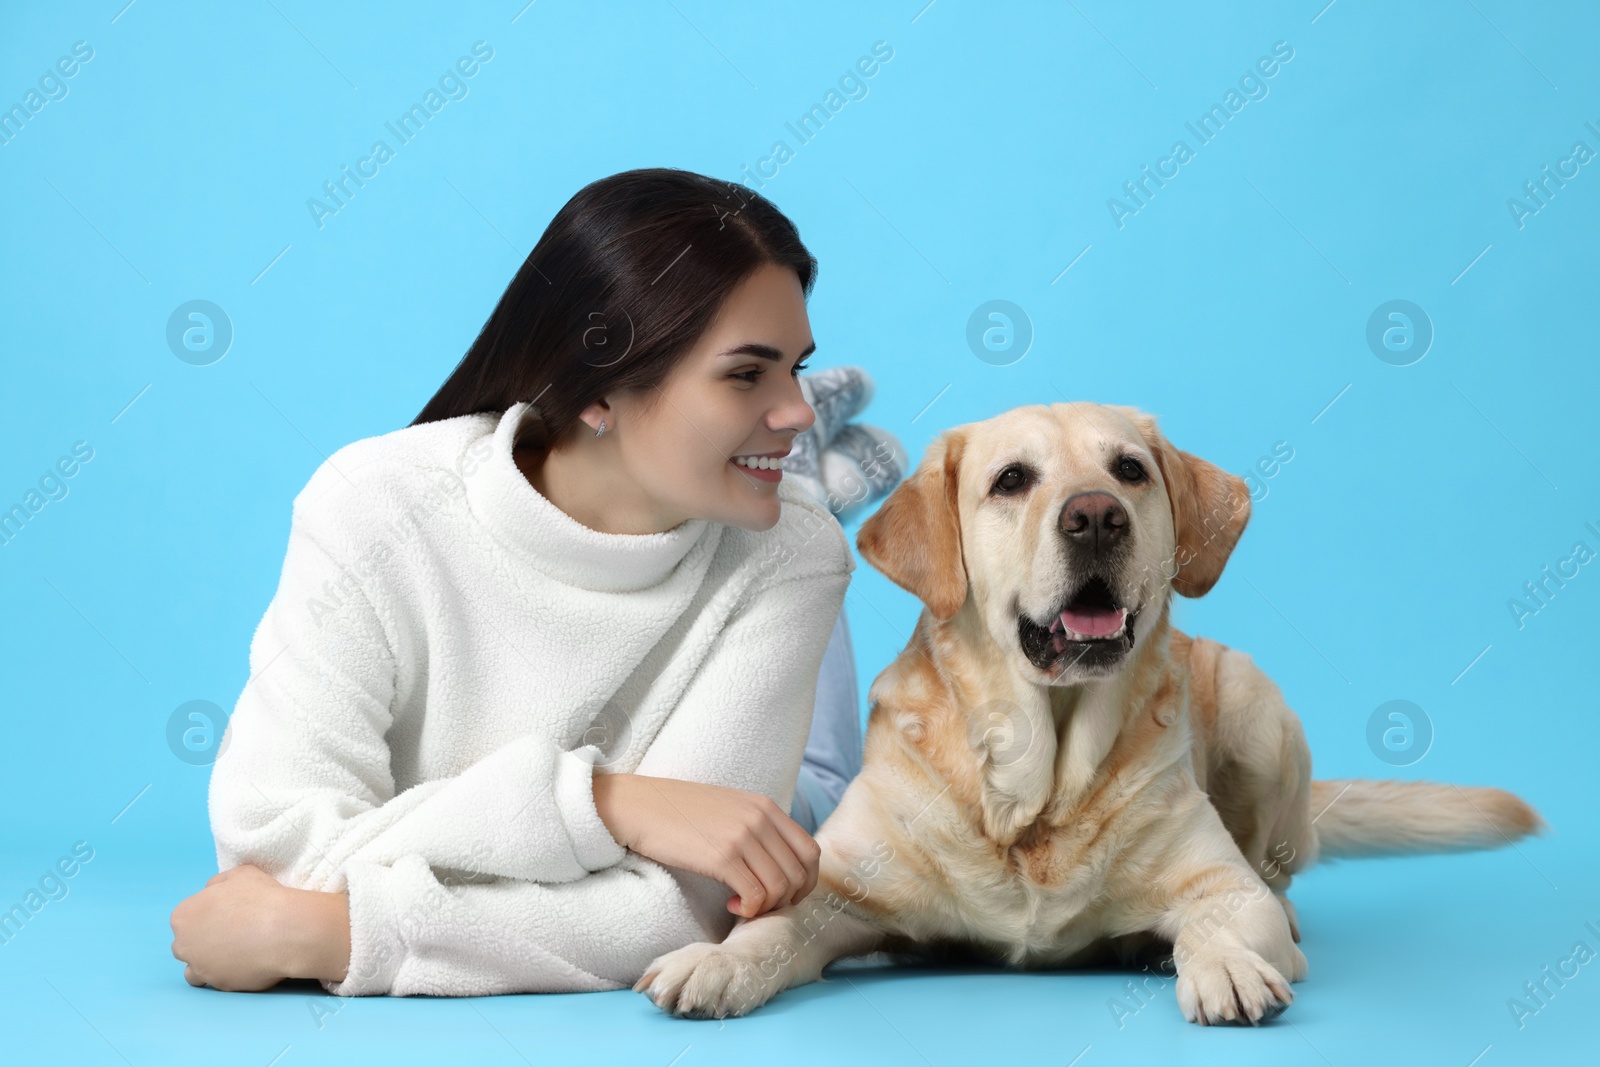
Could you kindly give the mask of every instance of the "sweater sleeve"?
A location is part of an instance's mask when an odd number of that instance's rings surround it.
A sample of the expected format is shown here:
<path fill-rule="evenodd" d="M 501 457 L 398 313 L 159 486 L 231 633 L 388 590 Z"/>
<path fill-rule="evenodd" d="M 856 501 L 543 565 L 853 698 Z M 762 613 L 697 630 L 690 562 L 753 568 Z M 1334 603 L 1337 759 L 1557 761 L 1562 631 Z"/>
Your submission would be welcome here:
<path fill-rule="evenodd" d="M 431 866 L 546 882 L 573 881 L 618 862 L 625 852 L 599 818 L 592 792 L 593 763 L 602 750 L 593 744 L 565 751 L 546 737 L 530 734 L 512 740 L 455 775 L 421 783 L 395 796 L 387 738 L 398 669 L 392 648 L 372 602 L 316 534 L 338 532 L 328 512 L 304 507 L 297 499 L 281 581 L 251 641 L 249 678 L 233 710 L 210 781 L 209 808 L 220 870 L 253 863 L 291 887 L 331 891 L 344 889 L 345 867 L 356 856 L 381 860 L 415 854 Z"/>
<path fill-rule="evenodd" d="M 698 940 L 722 941 L 736 920 L 724 905 L 731 891 L 714 880 L 662 865 L 629 850 L 621 864 L 562 885 L 514 879 L 460 883 L 449 873 L 443 878 L 418 856 L 403 856 L 391 863 L 355 861 L 348 870 L 352 953 L 348 975 L 342 983 L 323 982 L 328 991 L 342 995 L 484 995 L 527 992 L 614 990 L 630 986 L 660 954 Z M 787 811 L 807 738 L 820 666 L 833 622 L 841 609 L 853 562 L 841 537 L 846 570 L 766 584 L 735 612 L 643 757 L 636 773 L 721 785 L 767 795 Z"/>

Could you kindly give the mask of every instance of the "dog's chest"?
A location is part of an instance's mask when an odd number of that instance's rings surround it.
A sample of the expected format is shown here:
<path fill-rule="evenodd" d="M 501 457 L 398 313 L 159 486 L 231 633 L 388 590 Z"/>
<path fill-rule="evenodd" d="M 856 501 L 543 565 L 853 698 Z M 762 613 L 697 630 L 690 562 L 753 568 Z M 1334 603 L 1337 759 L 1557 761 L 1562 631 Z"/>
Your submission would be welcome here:
<path fill-rule="evenodd" d="M 1099 836 L 1079 829 L 1039 826 L 1008 847 L 980 839 L 971 843 L 967 857 L 973 877 L 961 878 L 954 886 L 954 909 L 964 927 L 959 935 L 993 946 L 1017 963 L 1042 961 L 1075 951 L 1102 936 L 1101 903 L 1105 900 L 1110 862 Z"/>

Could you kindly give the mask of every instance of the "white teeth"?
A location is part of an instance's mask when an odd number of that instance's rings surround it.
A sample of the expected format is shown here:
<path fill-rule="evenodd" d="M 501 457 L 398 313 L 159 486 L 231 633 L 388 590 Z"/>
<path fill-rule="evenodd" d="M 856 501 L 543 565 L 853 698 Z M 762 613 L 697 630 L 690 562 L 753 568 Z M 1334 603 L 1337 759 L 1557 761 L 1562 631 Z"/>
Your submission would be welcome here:
<path fill-rule="evenodd" d="M 781 463 L 782 457 L 747 457 L 742 456 L 733 458 L 735 463 L 749 468 L 767 470 L 781 469 Z"/>

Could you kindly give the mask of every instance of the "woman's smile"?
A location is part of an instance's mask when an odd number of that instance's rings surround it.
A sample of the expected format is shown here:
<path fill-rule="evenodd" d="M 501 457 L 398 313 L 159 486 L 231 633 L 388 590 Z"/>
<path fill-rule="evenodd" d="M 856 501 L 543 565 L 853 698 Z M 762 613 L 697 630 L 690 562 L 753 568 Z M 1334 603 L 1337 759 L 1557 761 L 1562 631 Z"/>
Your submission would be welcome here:
<path fill-rule="evenodd" d="M 788 455 L 789 451 L 736 456 L 728 461 L 738 467 L 742 472 L 763 481 L 776 483 L 782 479 L 782 458 Z"/>

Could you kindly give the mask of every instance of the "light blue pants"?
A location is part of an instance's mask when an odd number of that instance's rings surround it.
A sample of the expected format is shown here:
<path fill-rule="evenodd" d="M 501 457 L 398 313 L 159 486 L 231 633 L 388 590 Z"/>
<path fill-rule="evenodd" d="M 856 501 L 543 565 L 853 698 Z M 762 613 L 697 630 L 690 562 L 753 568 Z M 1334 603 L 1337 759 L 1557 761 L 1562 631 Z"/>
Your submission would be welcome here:
<path fill-rule="evenodd" d="M 858 708 L 857 679 L 853 651 L 844 610 L 841 606 L 820 667 L 812 722 L 789 816 L 813 835 L 835 808 L 847 785 L 861 771 L 863 739 Z"/>

